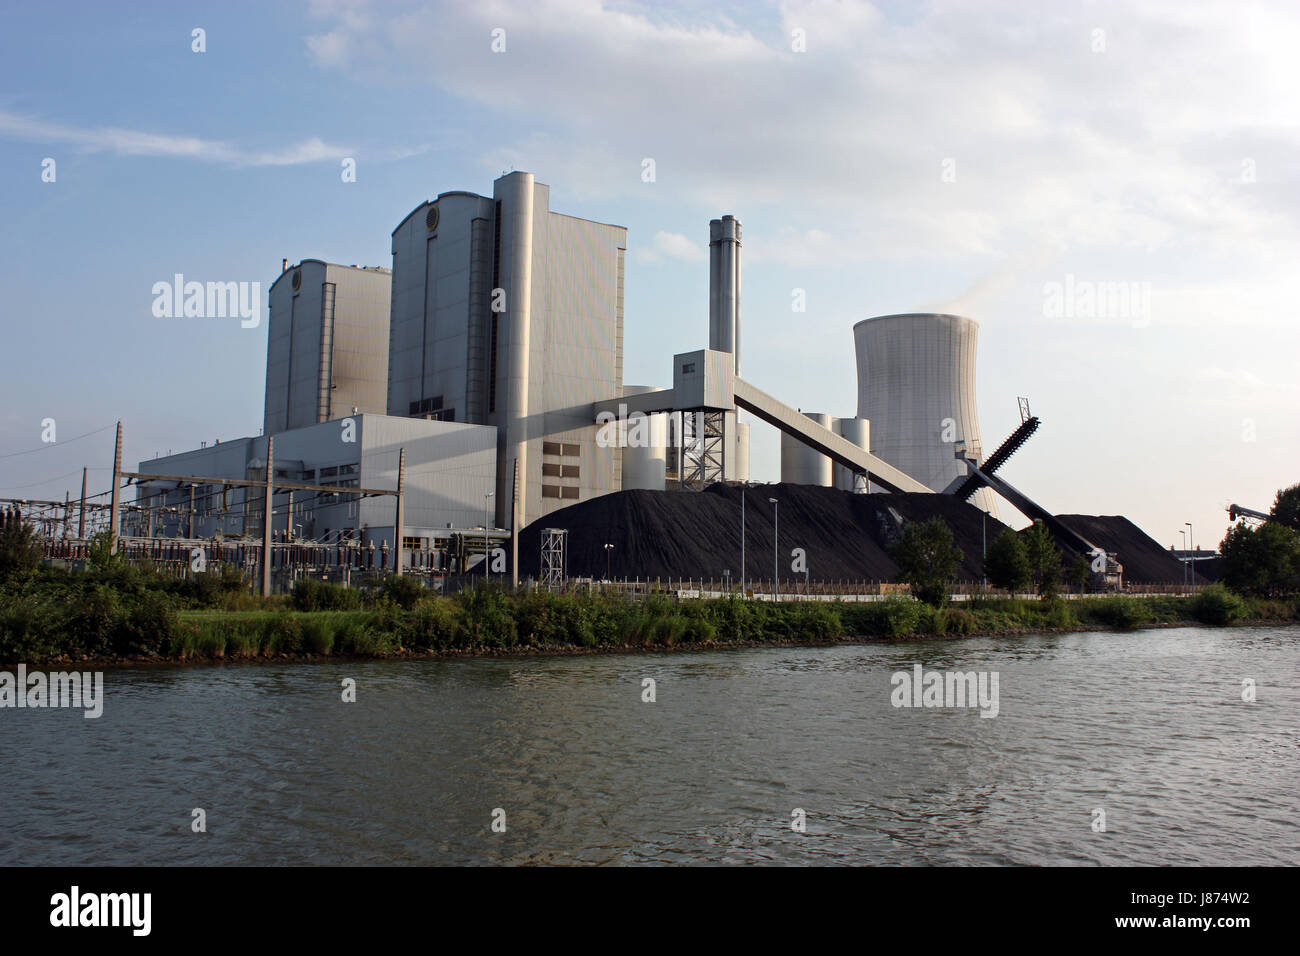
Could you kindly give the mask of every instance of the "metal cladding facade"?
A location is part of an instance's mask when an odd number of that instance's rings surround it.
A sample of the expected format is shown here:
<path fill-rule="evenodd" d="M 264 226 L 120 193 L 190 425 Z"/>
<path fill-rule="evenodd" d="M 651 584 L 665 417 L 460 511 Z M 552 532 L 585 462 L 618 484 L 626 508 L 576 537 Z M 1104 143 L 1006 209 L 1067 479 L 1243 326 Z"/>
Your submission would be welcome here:
<path fill-rule="evenodd" d="M 943 314 L 901 314 L 866 319 L 854 325 L 858 380 L 858 418 L 869 419 L 874 454 L 939 493 L 968 472 L 954 456 L 954 442 L 964 441 L 975 460 L 983 461 L 975 392 L 978 323 L 965 317 Z M 971 498 L 972 503 L 996 516 L 996 503 L 986 487 Z"/>
<path fill-rule="evenodd" d="M 463 529 L 483 526 L 484 493 L 492 489 L 496 476 L 496 433 L 493 428 L 362 413 L 350 424 L 337 420 L 275 434 L 274 467 L 278 479 L 323 486 L 321 492 L 294 491 L 290 518 L 288 493 L 276 493 L 272 528 L 281 533 L 291 525 L 309 538 L 333 540 L 340 531 L 350 532 L 364 544 L 394 544 L 395 498 L 387 496 L 357 500 L 346 495 L 347 487 L 396 488 L 399 450 L 405 448 L 405 535 L 418 537 L 444 531 L 450 526 Z M 148 473 L 242 479 L 265 476 L 266 435 L 222 442 L 192 451 L 140 462 L 139 471 Z M 196 497 L 196 533 L 200 536 L 253 533 L 261 520 L 263 488 L 232 487 L 225 490 L 215 484 L 204 486 Z M 169 506 L 182 513 L 189 507 L 188 492 L 169 483 L 137 488 L 138 501 L 154 507 Z M 175 517 L 163 532 L 168 535 L 183 534 Z"/>
<path fill-rule="evenodd" d="M 818 452 L 792 436 L 782 432 L 781 439 L 781 482 L 828 487 L 833 485 L 833 464 L 830 458 Z M 832 428 L 832 419 L 828 414 L 804 412 L 805 416 L 825 428 Z"/>
<path fill-rule="evenodd" d="M 462 192 L 449 192 L 416 208 L 393 232 L 393 279 L 387 408 L 389 415 L 423 417 L 497 426 L 499 435 L 495 509 L 498 526 L 508 525 L 515 462 L 521 475 L 519 526 L 573 502 L 620 489 L 621 450 L 597 445 L 591 403 L 620 393 L 622 380 L 623 282 L 626 229 L 554 213 L 549 209 L 549 188 L 525 172 L 514 172 L 495 180 L 493 198 Z"/>
<path fill-rule="evenodd" d="M 303 427 L 360 412 L 384 413 L 387 399 L 389 316 L 392 277 L 388 269 L 337 265 L 310 258 L 283 271 L 269 289 L 269 315 L 263 435 Z"/>

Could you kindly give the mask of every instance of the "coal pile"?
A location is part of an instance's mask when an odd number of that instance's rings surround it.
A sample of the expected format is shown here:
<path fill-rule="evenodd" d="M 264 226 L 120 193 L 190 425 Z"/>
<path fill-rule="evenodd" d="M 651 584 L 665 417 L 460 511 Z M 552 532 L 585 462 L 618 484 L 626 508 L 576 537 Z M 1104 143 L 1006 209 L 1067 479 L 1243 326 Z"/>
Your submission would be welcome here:
<path fill-rule="evenodd" d="M 1124 582 L 1136 584 L 1181 584 L 1184 579 L 1183 565 L 1174 555 L 1151 538 L 1129 520 L 1121 516 L 1056 515 L 1057 520 L 1098 547 L 1115 553 L 1124 571 Z M 1073 560 L 1074 551 L 1058 540 L 1059 545 L 1066 556 L 1067 563 Z M 1206 583 L 1202 576 L 1197 575 L 1197 583 Z"/>
<path fill-rule="evenodd" d="M 949 495 L 914 493 L 864 495 L 807 485 L 771 484 L 745 489 L 745 521 L 746 579 L 771 580 L 773 560 L 773 508 L 768 499 L 779 499 L 780 579 L 803 580 L 791 570 L 791 549 L 804 549 L 810 580 L 892 580 L 898 569 L 886 551 L 905 523 L 940 517 L 947 523 L 965 557 L 957 576 L 965 582 L 982 579 L 983 534 L 990 544 L 1006 526 L 968 503 Z M 741 557 L 741 488 L 717 484 L 702 492 L 631 490 L 608 494 L 561 509 L 530 524 L 520 534 L 519 548 L 521 576 L 539 575 L 541 531 L 548 528 L 568 529 L 568 574 L 572 577 L 605 578 L 607 557 L 604 544 L 614 545 L 608 567 L 613 578 L 703 578 L 721 581 L 725 569 L 739 582 Z"/>

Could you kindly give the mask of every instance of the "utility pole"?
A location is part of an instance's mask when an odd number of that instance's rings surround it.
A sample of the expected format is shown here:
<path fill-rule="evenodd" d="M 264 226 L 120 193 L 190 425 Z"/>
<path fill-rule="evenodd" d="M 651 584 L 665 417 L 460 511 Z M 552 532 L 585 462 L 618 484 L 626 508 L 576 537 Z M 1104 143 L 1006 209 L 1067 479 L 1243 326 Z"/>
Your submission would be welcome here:
<path fill-rule="evenodd" d="M 272 507 L 273 485 L 273 436 L 267 435 L 266 473 L 265 477 L 262 570 L 261 594 L 265 597 L 271 596 L 272 577 L 271 572 L 272 550 Z"/>
<path fill-rule="evenodd" d="M 87 475 L 87 468 L 83 467 L 79 515 L 79 522 L 78 539 L 84 541 L 85 537 L 85 518 Z"/>
<path fill-rule="evenodd" d="M 115 447 L 110 499 L 109 531 L 110 539 L 110 554 L 116 554 L 118 550 L 119 508 L 120 507 L 119 486 L 122 458 L 122 441 L 123 433 L 122 422 L 118 420 L 116 430 Z"/>
<path fill-rule="evenodd" d="M 399 449 L 395 522 L 395 534 L 396 556 L 394 574 L 400 576 L 403 572 L 404 507 L 405 452 L 404 447 Z"/>
<path fill-rule="evenodd" d="M 190 483 L 189 490 L 189 509 L 188 532 L 188 538 L 193 540 L 195 536 L 195 485 Z"/>

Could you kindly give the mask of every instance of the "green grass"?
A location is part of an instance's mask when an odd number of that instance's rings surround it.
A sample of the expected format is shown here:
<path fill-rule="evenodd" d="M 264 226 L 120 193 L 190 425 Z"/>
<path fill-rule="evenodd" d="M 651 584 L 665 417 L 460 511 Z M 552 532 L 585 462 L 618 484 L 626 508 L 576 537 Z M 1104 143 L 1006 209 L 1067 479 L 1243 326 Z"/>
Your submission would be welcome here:
<path fill-rule="evenodd" d="M 46 568 L 0 584 L 0 664 L 117 656 L 182 660 L 257 659 L 287 655 L 384 657 L 411 651 L 504 650 L 523 648 L 700 647 L 783 642 L 823 643 L 847 639 L 902 639 L 1012 631 L 1046 631 L 1089 626 L 1122 629 L 1165 623 L 1227 624 L 1300 620 L 1300 602 L 1293 598 L 1267 600 L 1244 598 L 1217 586 L 1190 598 L 1102 596 L 1067 601 L 978 598 L 936 609 L 902 596 L 876 602 L 763 602 L 735 597 L 678 601 L 662 595 L 634 601 L 619 595 L 526 593 L 512 594 L 498 587 L 476 588 L 451 597 L 439 596 L 411 580 L 352 591 L 320 582 L 300 581 L 291 595 L 264 599 L 248 595 L 232 572 L 217 572 L 186 581 L 168 581 L 135 569 L 117 567 L 98 573 L 74 573 Z"/>

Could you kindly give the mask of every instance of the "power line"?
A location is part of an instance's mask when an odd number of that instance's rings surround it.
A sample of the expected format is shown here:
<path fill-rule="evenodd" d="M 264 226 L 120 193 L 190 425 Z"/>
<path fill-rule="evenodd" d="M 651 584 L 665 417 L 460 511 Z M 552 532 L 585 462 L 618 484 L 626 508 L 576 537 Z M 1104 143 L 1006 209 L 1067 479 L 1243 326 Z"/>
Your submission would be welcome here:
<path fill-rule="evenodd" d="M 63 441 L 56 441 L 44 444 L 35 448 L 23 451 L 0 455 L 0 460 L 29 454 L 66 444 L 94 435 L 112 428 L 116 427 L 116 423 L 114 423 L 103 427 Z"/>
<path fill-rule="evenodd" d="M 60 479 L 78 474 L 79 470 L 56 476 L 21 485 L 9 486 L 0 486 L 0 490 L 8 491 L 36 486 L 60 480 Z"/>

